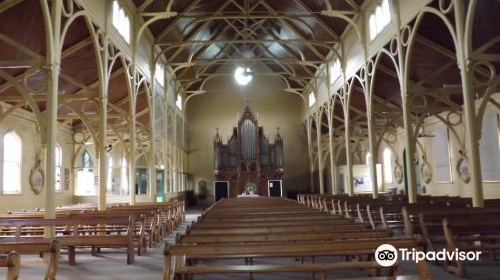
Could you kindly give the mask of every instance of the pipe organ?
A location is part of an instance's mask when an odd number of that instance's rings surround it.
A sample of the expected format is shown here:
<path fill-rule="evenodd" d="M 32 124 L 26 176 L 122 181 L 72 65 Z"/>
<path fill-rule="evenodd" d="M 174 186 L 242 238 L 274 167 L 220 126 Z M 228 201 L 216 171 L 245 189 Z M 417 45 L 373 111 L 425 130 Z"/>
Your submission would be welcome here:
<path fill-rule="evenodd" d="M 233 127 L 233 133 L 226 144 L 224 144 L 218 130 L 214 139 L 214 170 L 215 180 L 220 181 L 229 181 L 230 190 L 229 197 L 235 197 L 240 194 L 253 192 L 261 196 L 268 196 L 268 180 L 281 180 L 284 171 L 283 148 L 283 141 L 278 128 L 278 130 L 274 138 L 274 143 L 270 143 L 268 138 L 265 136 L 263 128 L 258 126 L 258 118 L 247 104 L 239 115 L 237 127 Z"/>

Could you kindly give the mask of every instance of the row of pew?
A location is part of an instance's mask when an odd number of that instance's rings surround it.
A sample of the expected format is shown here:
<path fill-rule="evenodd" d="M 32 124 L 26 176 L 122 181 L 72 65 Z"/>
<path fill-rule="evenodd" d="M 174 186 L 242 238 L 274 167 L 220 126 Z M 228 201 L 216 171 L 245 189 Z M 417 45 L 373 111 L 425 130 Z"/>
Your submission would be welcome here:
<path fill-rule="evenodd" d="M 95 256 L 102 252 L 102 248 L 124 248 L 128 265 L 134 263 L 135 255 L 140 256 L 144 254 L 159 242 L 184 220 L 185 212 L 184 201 L 174 200 L 165 203 L 142 203 L 134 205 L 109 205 L 105 211 L 98 211 L 95 207 L 87 205 L 57 208 L 55 218 L 51 219 L 44 218 L 44 209 L 25 210 L 17 212 L 12 210 L 5 214 L 0 214 L 0 253 L 2 257 L 0 263 L 8 268 L 7 279 L 18 279 L 13 276 L 18 269 L 11 265 L 17 263 L 15 254 L 42 254 L 49 260 L 44 280 L 55 280 L 59 263 L 59 257 L 62 249 L 68 256 L 68 265 L 76 265 L 76 249 L 91 248 L 91 254 Z"/>
<path fill-rule="evenodd" d="M 372 229 L 369 225 L 356 222 L 339 214 L 328 213 L 299 204 L 295 201 L 282 198 L 235 198 L 223 199 L 206 210 L 200 218 L 187 229 L 186 234 L 176 236 L 176 245 L 166 245 L 164 249 L 164 266 L 163 279 L 185 279 L 191 277 L 202 279 L 217 279 L 234 274 L 248 274 L 252 280 L 253 275 L 267 274 L 291 273 L 295 276 L 301 274 L 312 274 L 312 280 L 318 273 L 321 280 L 341 274 L 347 279 L 353 274 L 355 280 L 406 280 L 431 279 L 425 262 L 417 264 L 418 275 L 405 275 L 398 263 L 386 268 L 380 266 L 374 259 L 375 250 L 382 244 L 390 243 L 397 248 L 403 248 L 421 250 L 422 240 L 414 237 L 393 237 L 390 231 L 382 229 Z M 217 278 L 206 278 L 212 274 Z"/>
<path fill-rule="evenodd" d="M 500 199 L 485 200 L 485 208 L 473 208 L 471 199 L 454 196 L 419 196 L 416 203 L 409 203 L 404 196 L 396 195 L 381 196 L 377 200 L 367 195 L 357 195 L 353 196 L 341 195 L 324 195 L 310 194 L 298 196 L 298 203 L 323 212 L 342 216 L 363 224 L 367 224 L 373 229 L 384 229 L 410 237 L 420 238 L 424 241 L 423 248 L 426 252 L 432 251 L 436 252 L 444 248 L 448 251 L 481 252 L 483 256 L 489 256 L 490 261 L 497 261 L 496 255 L 500 248 Z M 451 261 L 446 259 L 442 264 L 445 269 L 461 277 L 466 276 L 466 262 L 459 260 Z M 434 262 L 438 265 L 442 263 Z"/>

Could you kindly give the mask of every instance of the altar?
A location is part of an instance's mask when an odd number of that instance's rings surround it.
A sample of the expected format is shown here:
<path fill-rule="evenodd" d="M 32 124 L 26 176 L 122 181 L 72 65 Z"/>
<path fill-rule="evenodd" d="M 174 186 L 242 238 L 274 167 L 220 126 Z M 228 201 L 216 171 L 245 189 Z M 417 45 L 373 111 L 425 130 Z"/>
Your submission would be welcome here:
<path fill-rule="evenodd" d="M 281 195 L 281 182 L 280 185 L 280 192 L 271 192 L 270 187 L 274 186 L 272 182 L 281 181 L 284 171 L 283 148 L 283 140 L 278 129 L 274 137 L 274 142 L 270 142 L 268 138 L 264 133 L 264 128 L 258 125 L 258 117 L 247 104 L 238 116 L 237 127 L 233 127 L 233 132 L 226 144 L 223 143 L 221 136 L 217 130 L 214 140 L 214 171 L 215 181 L 223 181 L 228 183 L 228 197 L 238 197 L 242 194 L 249 194 L 261 196 L 272 196 L 277 194 Z"/>

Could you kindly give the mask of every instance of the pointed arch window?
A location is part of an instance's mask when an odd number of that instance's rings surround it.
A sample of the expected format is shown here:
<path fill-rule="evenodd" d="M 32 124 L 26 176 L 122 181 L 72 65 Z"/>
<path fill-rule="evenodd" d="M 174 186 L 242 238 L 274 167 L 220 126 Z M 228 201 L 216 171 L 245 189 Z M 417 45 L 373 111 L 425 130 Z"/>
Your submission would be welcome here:
<path fill-rule="evenodd" d="M 374 40 L 378 34 L 380 34 L 391 21 L 391 15 L 389 1 L 387 0 L 383 0 L 380 4 L 376 6 L 369 18 L 369 28 L 370 40 Z"/>
<path fill-rule="evenodd" d="M 112 24 L 118 32 L 124 39 L 127 43 L 130 43 L 131 32 L 131 28 L 130 19 L 129 17 L 122 6 L 115 0 L 114 2 L 113 0 L 112 20 Z"/>
<path fill-rule="evenodd" d="M 113 161 L 112 157 L 108 155 L 108 165 L 107 182 L 107 186 L 108 194 L 112 192 L 113 184 L 112 185 L 113 181 L 112 179 L 113 173 Z"/>
<path fill-rule="evenodd" d="M 340 63 L 338 59 L 337 59 L 331 64 L 330 69 L 330 85 L 333 85 L 334 82 L 338 80 L 341 74 L 341 70 Z"/>
<path fill-rule="evenodd" d="M 3 193 L 12 194 L 17 193 L 21 193 L 21 172 L 22 150 L 22 142 L 20 136 L 14 132 L 10 132 L 4 135 L 3 142 L 4 153 L 3 158 Z"/>
<path fill-rule="evenodd" d="M 182 97 L 179 93 L 177 96 L 176 105 L 179 110 L 182 110 L 183 105 L 182 102 Z"/>
<path fill-rule="evenodd" d="M 392 153 L 390 149 L 389 148 L 385 148 L 383 152 L 383 158 L 384 178 L 385 183 L 393 184 L 392 162 Z"/>
<path fill-rule="evenodd" d="M 62 181 L 61 177 L 62 167 L 62 150 L 60 146 L 56 144 L 55 149 L 55 190 L 58 191 L 62 191 Z"/>
<path fill-rule="evenodd" d="M 77 181 L 75 194 L 80 195 L 94 195 L 96 192 L 96 186 L 93 170 L 93 163 L 92 158 L 90 154 L 87 150 L 84 150 L 80 157 L 80 166 L 77 172 Z"/>
<path fill-rule="evenodd" d="M 314 92 L 310 92 L 309 95 L 309 107 L 312 107 L 316 102 L 316 98 Z"/>
<path fill-rule="evenodd" d="M 371 162 L 371 153 L 369 152 L 367 152 L 365 157 L 365 161 L 367 166 L 370 166 Z"/>
<path fill-rule="evenodd" d="M 123 157 L 121 163 L 121 194 L 128 194 L 129 192 L 129 183 L 128 170 L 128 166 L 126 157 Z"/>
<path fill-rule="evenodd" d="M 163 87 L 164 87 L 165 71 L 164 65 L 160 63 L 157 63 L 155 67 L 155 80 Z"/>

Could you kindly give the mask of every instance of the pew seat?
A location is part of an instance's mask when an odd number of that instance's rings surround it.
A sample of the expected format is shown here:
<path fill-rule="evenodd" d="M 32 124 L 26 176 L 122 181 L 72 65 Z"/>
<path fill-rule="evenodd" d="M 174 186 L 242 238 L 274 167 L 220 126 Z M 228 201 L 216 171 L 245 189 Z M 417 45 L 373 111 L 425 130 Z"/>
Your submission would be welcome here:
<path fill-rule="evenodd" d="M 8 280 L 17 280 L 19 276 L 20 266 L 20 257 L 18 253 L 16 252 L 11 252 L 7 254 L 0 254 L 0 268 L 7 268 L 7 271 L 5 279 Z"/>
<path fill-rule="evenodd" d="M 59 260 L 60 250 L 59 241 L 52 239 L 40 239 L 36 240 L 14 241 L 8 241 L 2 240 L 0 243 L 0 253 L 4 253 L 14 251 L 22 255 L 25 254 L 43 254 L 47 256 L 48 262 L 47 266 L 47 270 L 43 279 L 48 280 L 55 280 L 58 269 L 58 264 Z"/>
<path fill-rule="evenodd" d="M 241 273 L 299 272 L 320 272 L 323 277 L 327 271 L 344 270 L 357 270 L 362 269 L 375 271 L 378 276 L 381 268 L 373 259 L 373 252 L 377 247 L 388 242 L 397 248 L 420 248 L 420 242 L 412 238 L 380 238 L 378 239 L 360 239 L 318 242 L 299 242 L 295 243 L 283 242 L 268 244 L 241 244 L 235 245 L 221 244 L 199 245 L 194 246 L 188 245 L 166 245 L 164 249 L 165 260 L 164 269 L 164 280 L 181 275 Z M 342 261 L 319 263 L 248 265 L 226 265 L 192 266 L 199 260 L 216 260 L 232 258 L 251 259 L 255 258 L 310 257 L 320 257 L 323 256 L 346 256 L 347 258 Z M 413 279 L 430 279 L 425 262 L 419 262 L 418 269 L 420 278 Z M 397 263 L 387 271 L 392 274 L 397 268 Z M 350 260 L 356 256 L 356 261 Z"/>
<path fill-rule="evenodd" d="M 496 252 L 500 250 L 500 222 L 497 220 L 472 220 L 450 221 L 446 218 L 443 222 L 443 228 L 447 246 L 446 245 L 446 250 L 450 251 L 481 252 L 488 252 L 494 261 L 495 260 Z M 460 277 L 466 276 L 466 269 L 464 261 L 458 259 L 454 261 L 446 260 L 444 263 L 446 269 Z"/>
<path fill-rule="evenodd" d="M 55 238 L 58 242 L 60 246 L 68 249 L 68 254 L 69 264 L 72 265 L 76 263 L 76 255 L 75 251 L 76 247 L 94 247 L 103 248 L 110 247 L 115 248 L 117 247 L 126 248 L 127 260 L 127 264 L 132 264 L 134 261 L 134 238 L 133 234 L 135 223 L 133 216 L 120 216 L 116 217 L 97 217 L 58 219 L 31 219 L 9 220 L 0 220 L 0 226 L 15 228 L 15 235 L 0 239 L 0 243 L 9 242 L 31 242 L 45 240 L 38 231 L 34 234 L 28 230 L 24 230 L 25 227 L 56 227 L 65 226 L 64 231 L 58 232 Z M 105 228 L 108 224 L 112 227 L 109 229 Z M 120 226 L 118 230 L 114 227 Z M 126 228 L 125 233 L 122 228 Z"/>

